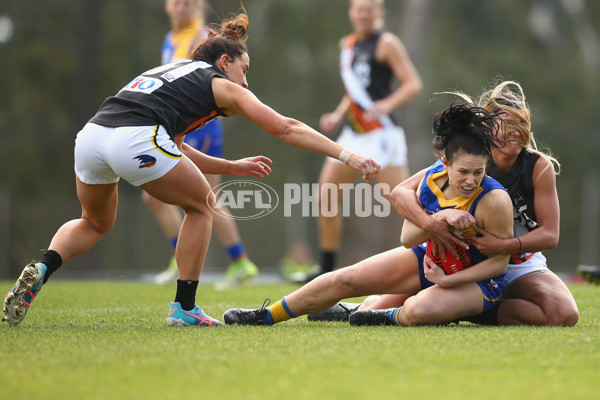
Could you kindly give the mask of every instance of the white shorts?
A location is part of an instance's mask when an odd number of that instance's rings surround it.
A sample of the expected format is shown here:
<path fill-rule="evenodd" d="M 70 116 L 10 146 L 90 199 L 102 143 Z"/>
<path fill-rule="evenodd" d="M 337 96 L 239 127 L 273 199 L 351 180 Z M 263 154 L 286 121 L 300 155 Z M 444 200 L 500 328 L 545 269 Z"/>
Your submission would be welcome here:
<path fill-rule="evenodd" d="M 75 172 L 80 180 L 87 184 L 104 184 L 117 183 L 120 176 L 134 186 L 138 186 L 162 177 L 174 167 L 181 159 L 181 153 L 162 126 L 140 126 L 111 128 L 89 123 L 78 133 L 75 144 Z"/>
<path fill-rule="evenodd" d="M 520 264 L 508 264 L 507 271 L 504 281 L 505 289 L 509 285 L 517 280 L 522 277 L 534 273 L 538 273 L 550 271 L 549 270 L 546 263 L 546 259 L 544 255 L 540 252 L 536 252 L 526 261 Z"/>
<path fill-rule="evenodd" d="M 396 127 L 391 129 L 383 129 L 361 134 L 355 133 L 347 124 L 343 129 L 337 141 L 337 143 L 354 152 L 370 157 L 378 163 L 379 163 L 382 169 L 398 166 L 402 166 L 407 164 L 407 148 L 404 130 L 400 127 Z"/>

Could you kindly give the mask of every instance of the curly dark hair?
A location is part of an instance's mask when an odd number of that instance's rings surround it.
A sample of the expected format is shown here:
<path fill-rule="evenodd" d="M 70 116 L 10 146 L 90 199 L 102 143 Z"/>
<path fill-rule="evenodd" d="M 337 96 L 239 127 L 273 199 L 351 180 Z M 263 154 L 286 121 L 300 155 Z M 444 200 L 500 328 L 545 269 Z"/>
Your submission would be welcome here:
<path fill-rule="evenodd" d="M 444 155 L 448 162 L 452 162 L 456 153 L 460 150 L 472 155 L 485 155 L 491 159 L 491 149 L 498 147 L 496 134 L 498 125 L 497 114 L 471 104 L 454 102 L 446 109 L 440 113 L 436 113 L 433 120 L 433 130 L 434 138 L 432 144 L 439 156 Z"/>

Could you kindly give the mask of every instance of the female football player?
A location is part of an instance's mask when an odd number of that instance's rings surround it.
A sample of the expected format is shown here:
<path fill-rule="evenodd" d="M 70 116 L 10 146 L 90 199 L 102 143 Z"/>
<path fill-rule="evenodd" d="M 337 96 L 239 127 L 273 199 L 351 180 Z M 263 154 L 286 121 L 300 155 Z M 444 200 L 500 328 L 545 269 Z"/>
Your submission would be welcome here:
<path fill-rule="evenodd" d="M 382 166 L 378 181 L 392 189 L 409 176 L 405 133 L 391 114 L 411 101 L 422 91 L 421 79 L 400 38 L 383 28 L 384 0 L 350 0 L 348 15 L 353 31 L 340 41 L 340 70 L 346 93 L 334 111 L 323 115 L 320 120 L 321 129 L 326 133 L 332 133 L 344 124 L 337 142 L 345 147 L 370 156 Z M 306 280 L 311 279 L 335 268 L 343 230 L 343 219 L 341 213 L 334 215 L 320 215 L 318 220 L 319 238 L 319 271 Z M 354 181 L 357 176 L 356 172 L 337 160 L 329 158 L 324 163 L 319 180 L 320 185 L 331 183 L 337 185 Z M 394 80 L 400 84 L 393 87 Z"/>
<path fill-rule="evenodd" d="M 5 299 L 3 319 L 14 325 L 22 321 L 35 297 L 51 275 L 65 262 L 89 249 L 112 229 L 116 218 L 117 204 L 117 182 L 121 177 L 163 202 L 180 206 L 185 212 L 176 249 L 178 276 L 175 301 L 171 303 L 167 321 L 169 325 L 189 325 L 218 326 L 220 322 L 206 315 L 195 303 L 196 291 L 211 233 L 212 207 L 215 200 L 204 174 L 254 175 L 260 178 L 270 173 L 269 158 L 259 156 L 233 161 L 210 157 L 182 142 L 186 134 L 216 118 L 242 115 L 270 134 L 294 146 L 335 158 L 360 171 L 365 179 L 370 180 L 379 172 L 379 165 L 370 158 L 350 152 L 301 122 L 282 116 L 258 100 L 248 89 L 246 77 L 250 64 L 247 47 L 243 38 L 248 28 L 248 17 L 243 13 L 221 23 L 220 32 L 210 31 L 208 38 L 197 47 L 191 60 L 159 66 L 136 77 L 115 95 L 107 98 L 96 114 L 77 135 L 75 146 L 75 167 L 77 192 L 82 208 L 81 218 L 70 221 L 59 228 L 40 262 L 28 264 Z"/>
<path fill-rule="evenodd" d="M 502 301 L 488 312 L 472 321 L 483 323 L 513 325 L 548 325 L 571 326 L 577 323 L 579 316 L 577 305 L 571 293 L 563 281 L 547 267 L 542 251 L 553 249 L 557 246 L 559 238 L 559 204 L 556 186 L 556 176 L 560 170 L 560 165 L 554 157 L 539 150 L 531 126 L 531 113 L 521 86 L 515 81 L 504 81 L 482 95 L 476 103 L 490 111 L 498 113 L 503 122 L 499 125 L 499 135 L 502 145 L 492 149 L 492 164 L 486 172 L 506 187 L 511 198 L 514 215 L 514 238 L 501 238 L 485 229 L 475 228 L 478 235 L 467 235 L 466 242 L 476 247 L 484 254 L 502 253 L 510 256 Z M 395 205 L 410 220 L 428 232 L 429 237 L 445 249 L 453 239 L 446 226 L 433 220 L 420 209 L 411 194 L 418 182 L 414 180 L 403 183 L 395 193 Z M 384 303 L 372 307 L 389 307 L 390 298 Z M 469 101 L 473 100 L 461 93 L 454 93 Z"/>
<path fill-rule="evenodd" d="M 405 302 L 404 307 L 387 310 L 369 310 L 352 313 L 350 322 L 360 325 L 369 324 L 383 324 L 415 325 L 444 323 L 463 317 L 475 315 L 492 307 L 502 294 L 503 278 L 509 258 L 508 254 L 482 254 L 471 248 L 472 266 L 448 276 L 426 256 L 423 244 L 427 239 L 427 232 L 407 220 L 403 226 L 401 239 L 404 246 L 371 257 L 354 265 L 324 274 L 269 307 L 257 309 L 231 309 L 225 312 L 224 319 L 226 324 L 271 324 L 304 314 L 322 311 L 335 304 L 341 299 L 379 293 L 393 293 L 414 295 Z M 420 201 L 420 207 L 433 218 L 457 231 L 471 231 L 475 224 L 501 238 L 512 238 L 512 210 L 509 196 L 499 183 L 484 174 L 491 156 L 489 151 L 495 144 L 496 115 L 481 108 L 466 104 L 454 104 L 433 118 L 434 148 L 443 155 L 428 171 L 412 195 Z"/>

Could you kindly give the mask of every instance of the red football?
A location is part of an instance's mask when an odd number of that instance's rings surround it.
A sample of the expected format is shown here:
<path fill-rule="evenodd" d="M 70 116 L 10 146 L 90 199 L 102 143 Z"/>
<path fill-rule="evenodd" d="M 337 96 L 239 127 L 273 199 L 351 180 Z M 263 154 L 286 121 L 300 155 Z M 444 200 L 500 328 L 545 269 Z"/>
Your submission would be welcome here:
<path fill-rule="evenodd" d="M 426 249 L 426 255 L 433 260 L 435 264 L 444 270 L 447 275 L 449 275 L 462 270 L 471 266 L 471 260 L 469 251 L 455 244 L 452 245 L 458 255 L 458 258 L 455 257 L 446 249 L 446 262 L 443 261 L 439 254 L 433 256 L 433 241 L 428 241 Z"/>

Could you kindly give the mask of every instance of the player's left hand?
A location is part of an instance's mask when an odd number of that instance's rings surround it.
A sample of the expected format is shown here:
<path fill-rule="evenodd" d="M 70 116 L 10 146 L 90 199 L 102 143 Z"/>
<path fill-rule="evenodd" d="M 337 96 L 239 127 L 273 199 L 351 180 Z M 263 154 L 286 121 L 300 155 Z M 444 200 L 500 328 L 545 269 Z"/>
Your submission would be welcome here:
<path fill-rule="evenodd" d="M 475 230 L 480 236 L 464 233 L 464 241 L 470 244 L 475 246 L 481 253 L 487 256 L 500 253 L 505 254 L 510 254 L 510 252 L 506 252 L 502 245 L 504 239 L 500 239 L 494 235 L 481 228 L 477 226 L 473 226 Z"/>
<path fill-rule="evenodd" d="M 263 156 L 255 156 L 253 157 L 249 157 L 233 161 L 231 161 L 232 165 L 229 174 L 233 176 L 244 176 L 251 175 L 262 179 L 264 177 L 270 175 L 271 169 L 268 164 L 272 164 L 272 160 L 267 157 Z"/>
<path fill-rule="evenodd" d="M 433 283 L 443 287 L 449 286 L 446 281 L 447 276 L 443 269 L 437 266 L 433 260 L 425 254 L 423 261 L 424 273 L 426 279 Z"/>

